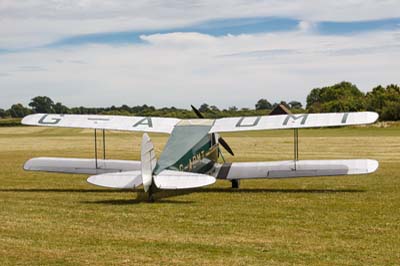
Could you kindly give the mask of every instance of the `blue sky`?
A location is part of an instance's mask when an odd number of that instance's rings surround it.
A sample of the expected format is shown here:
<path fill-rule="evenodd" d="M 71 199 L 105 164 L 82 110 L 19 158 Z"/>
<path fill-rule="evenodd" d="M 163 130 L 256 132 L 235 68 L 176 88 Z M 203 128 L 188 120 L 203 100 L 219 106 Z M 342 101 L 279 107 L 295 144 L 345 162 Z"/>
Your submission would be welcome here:
<path fill-rule="evenodd" d="M 365 91 L 379 84 L 400 83 L 398 72 L 400 53 L 400 3 L 393 1 L 376 1 L 346 0 L 339 4 L 316 1 L 294 0 L 207 1 L 166 3 L 162 1 L 96 1 L 82 0 L 49 2 L 42 0 L 27 2 L 4 1 L 0 8 L 2 19 L 0 46 L 0 85 L 6 92 L 0 102 L 0 107 L 5 108 L 16 102 L 28 103 L 31 98 L 37 95 L 47 95 L 70 106 L 84 105 L 92 106 L 149 104 L 159 106 L 172 106 L 187 107 L 191 104 L 206 102 L 224 107 L 233 106 L 252 107 L 259 98 L 266 98 L 271 101 L 296 100 L 304 102 L 308 91 L 312 88 L 346 80 L 353 82 Z"/>
<path fill-rule="evenodd" d="M 66 46 L 80 45 L 93 43 L 104 44 L 116 44 L 145 43 L 140 37 L 141 35 L 164 34 L 178 32 L 195 32 L 218 37 L 226 35 L 255 34 L 275 32 L 297 31 L 301 20 L 281 17 L 249 17 L 247 18 L 236 18 L 209 20 L 186 26 L 166 29 L 139 30 L 125 31 L 103 32 L 89 34 L 75 35 L 59 39 L 52 42 L 35 47 L 36 48 Z M 386 19 L 344 22 L 326 21 L 313 22 L 314 32 L 323 35 L 335 35 L 356 34 L 366 32 L 390 30 L 396 30 L 400 29 L 400 18 L 388 18 Z M 0 53 L 6 53 L 11 51 L 15 51 L 12 47 L 1 47 Z M 32 48 L 28 45 L 17 51 Z"/>

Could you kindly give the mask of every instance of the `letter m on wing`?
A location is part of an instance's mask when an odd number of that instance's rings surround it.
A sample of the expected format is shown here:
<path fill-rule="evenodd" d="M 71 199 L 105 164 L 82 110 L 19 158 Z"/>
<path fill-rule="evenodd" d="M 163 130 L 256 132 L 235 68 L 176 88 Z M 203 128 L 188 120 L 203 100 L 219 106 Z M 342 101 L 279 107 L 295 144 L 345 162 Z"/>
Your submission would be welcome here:
<path fill-rule="evenodd" d="M 300 125 L 305 125 L 307 121 L 308 117 L 308 114 L 296 115 L 292 115 L 290 114 L 289 116 L 288 114 L 283 122 L 283 126 L 291 125 L 299 123 L 296 121 L 300 120 Z"/>

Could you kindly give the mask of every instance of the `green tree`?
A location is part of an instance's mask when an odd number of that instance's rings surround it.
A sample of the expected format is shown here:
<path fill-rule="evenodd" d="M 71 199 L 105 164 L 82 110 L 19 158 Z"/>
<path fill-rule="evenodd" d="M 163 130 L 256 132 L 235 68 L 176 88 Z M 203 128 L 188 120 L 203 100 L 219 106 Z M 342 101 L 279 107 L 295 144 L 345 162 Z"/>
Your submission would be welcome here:
<path fill-rule="evenodd" d="M 45 96 L 38 96 L 34 98 L 33 98 L 29 104 L 30 108 L 31 106 L 33 110 L 35 113 L 54 113 L 54 103 L 49 97 Z"/>
<path fill-rule="evenodd" d="M 366 104 L 367 110 L 372 111 L 378 112 L 380 115 L 382 120 L 399 120 L 400 114 L 397 114 L 398 110 L 398 107 L 400 103 L 400 86 L 392 84 L 386 87 L 378 86 L 372 89 L 372 91 L 367 93 L 366 98 Z"/>
<path fill-rule="evenodd" d="M 54 112 L 58 114 L 65 114 L 69 113 L 69 108 L 63 105 L 62 103 L 58 102 L 53 106 L 53 108 Z"/>
<path fill-rule="evenodd" d="M 311 91 L 307 98 L 307 108 L 309 112 L 340 112 L 361 111 L 365 109 L 365 102 L 364 95 L 354 84 L 347 82 L 342 82 L 331 86 L 320 88 L 316 88 Z"/>
<path fill-rule="evenodd" d="M 296 101 L 293 101 L 289 102 L 289 105 L 290 109 L 302 109 L 302 105 L 301 102 Z"/>
<path fill-rule="evenodd" d="M 217 106 L 213 105 L 211 107 L 210 105 L 210 110 L 213 112 L 217 113 L 220 112 L 219 108 Z"/>
<path fill-rule="evenodd" d="M 210 110 L 209 105 L 205 103 L 204 103 L 200 106 L 199 111 L 203 113 L 211 111 Z"/>
<path fill-rule="evenodd" d="M 126 105 L 122 105 L 120 109 L 126 112 L 131 113 L 131 108 L 130 107 Z"/>
<path fill-rule="evenodd" d="M 32 113 L 32 110 L 23 106 L 23 105 L 19 103 L 11 106 L 10 110 L 9 110 L 11 117 L 16 118 L 21 118 Z"/>
<path fill-rule="evenodd" d="M 390 101 L 384 106 L 380 115 L 381 115 L 381 119 L 385 121 L 396 121 L 400 120 L 400 103 L 399 101 L 395 102 L 394 101 Z"/>
<path fill-rule="evenodd" d="M 6 116 L 6 111 L 5 110 L 0 108 L 0 118 L 5 118 Z"/>
<path fill-rule="evenodd" d="M 272 109 L 272 105 L 271 104 L 267 99 L 262 99 L 258 100 L 258 101 L 255 106 L 256 110 L 268 110 Z"/>

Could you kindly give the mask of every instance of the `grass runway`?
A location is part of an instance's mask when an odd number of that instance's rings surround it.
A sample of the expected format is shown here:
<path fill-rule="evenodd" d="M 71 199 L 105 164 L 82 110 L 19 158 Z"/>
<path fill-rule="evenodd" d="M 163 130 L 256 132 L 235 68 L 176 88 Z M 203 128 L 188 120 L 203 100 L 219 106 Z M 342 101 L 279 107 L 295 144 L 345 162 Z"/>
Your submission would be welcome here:
<path fill-rule="evenodd" d="M 85 130 L 24 127 L 0 127 L 0 265 L 400 265 L 400 126 L 388 128 L 372 127 L 300 130 L 300 159 L 338 159 L 367 158 L 380 160 L 380 169 L 373 175 L 359 176 L 242 181 L 240 191 L 231 191 L 229 182 L 219 181 L 212 186 L 181 195 L 166 195 L 153 204 L 145 203 L 141 192 L 106 190 L 86 183 L 87 176 L 29 172 L 23 172 L 22 165 L 28 158 L 41 156 L 76 157 L 93 158 L 93 132 Z M 223 135 L 237 154 L 234 158 L 225 153 L 227 161 L 250 161 L 291 160 L 293 155 L 293 131 L 271 131 L 229 134 Z M 110 131 L 107 135 L 107 157 L 118 159 L 139 159 L 141 136 L 137 134 Z M 151 135 L 158 155 L 166 141 L 165 135 Z"/>

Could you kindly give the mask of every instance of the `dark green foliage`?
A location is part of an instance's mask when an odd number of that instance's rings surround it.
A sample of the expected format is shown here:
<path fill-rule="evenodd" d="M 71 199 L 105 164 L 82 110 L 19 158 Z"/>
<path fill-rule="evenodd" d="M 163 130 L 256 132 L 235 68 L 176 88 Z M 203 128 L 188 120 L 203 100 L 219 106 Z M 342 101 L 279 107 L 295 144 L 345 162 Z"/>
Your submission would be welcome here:
<path fill-rule="evenodd" d="M 389 101 L 383 108 L 381 114 L 381 120 L 388 121 L 396 121 L 400 120 L 400 103 L 399 101 L 395 102 L 393 101 Z"/>
<path fill-rule="evenodd" d="M 58 102 L 53 106 L 53 108 L 55 113 L 60 114 L 68 114 L 69 112 L 69 108 L 63 105 L 62 103 Z"/>
<path fill-rule="evenodd" d="M 38 113 L 53 113 L 55 112 L 54 107 L 54 103 L 49 97 L 45 96 L 38 96 L 34 98 L 33 98 L 29 104 L 30 107 L 32 107 L 33 112 Z"/>
<path fill-rule="evenodd" d="M 303 104 L 297 101 L 292 101 L 288 103 L 290 109 L 302 109 L 303 106 L 301 105 Z"/>
<path fill-rule="evenodd" d="M 256 104 L 255 106 L 256 110 L 268 110 L 272 109 L 272 105 L 271 104 L 268 100 L 264 99 L 260 99 Z"/>
<path fill-rule="evenodd" d="M 365 95 L 353 84 L 345 81 L 334 85 L 321 88 L 316 88 L 311 91 L 307 98 L 307 110 L 312 113 L 325 112 L 352 112 L 365 110 Z"/>
<path fill-rule="evenodd" d="M 209 105 L 205 103 L 203 104 L 202 104 L 198 110 L 203 113 L 206 112 L 207 112 L 211 109 L 209 109 Z"/>
<path fill-rule="evenodd" d="M 10 111 L 10 116 L 14 118 L 21 118 L 32 113 L 32 110 L 23 106 L 23 105 L 19 103 L 17 104 L 12 105 L 9 111 Z"/>
<path fill-rule="evenodd" d="M 381 116 L 381 120 L 400 120 L 399 118 L 400 114 L 399 110 L 400 100 L 400 87 L 396 85 L 390 85 L 385 88 L 381 86 L 375 87 L 372 91 L 367 93 L 366 98 L 367 110 L 374 111 L 378 112 Z"/>
<path fill-rule="evenodd" d="M 6 111 L 5 110 L 0 108 L 0 118 L 5 118 L 6 116 Z"/>
<path fill-rule="evenodd" d="M 21 126 L 21 118 L 8 118 L 4 119 L 0 119 L 0 127 L 10 127 Z"/>

